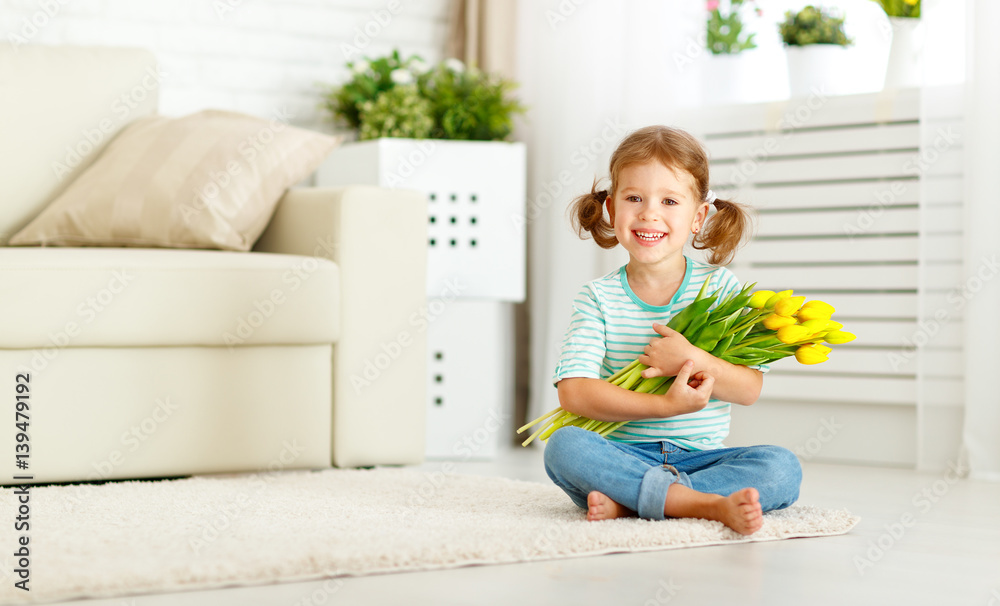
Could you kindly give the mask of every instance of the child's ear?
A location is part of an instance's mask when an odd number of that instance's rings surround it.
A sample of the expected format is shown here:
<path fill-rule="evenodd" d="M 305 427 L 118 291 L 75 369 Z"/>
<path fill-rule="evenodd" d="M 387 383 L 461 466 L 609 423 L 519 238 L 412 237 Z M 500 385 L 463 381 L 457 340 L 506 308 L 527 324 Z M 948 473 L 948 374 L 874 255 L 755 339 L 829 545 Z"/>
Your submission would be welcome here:
<path fill-rule="evenodd" d="M 610 196 L 605 200 L 605 205 L 607 209 L 611 226 L 614 227 L 614 218 L 615 216 L 613 200 Z"/>
<path fill-rule="evenodd" d="M 701 205 L 696 214 L 696 221 L 698 225 L 704 225 L 708 215 L 710 203 L 706 202 Z"/>

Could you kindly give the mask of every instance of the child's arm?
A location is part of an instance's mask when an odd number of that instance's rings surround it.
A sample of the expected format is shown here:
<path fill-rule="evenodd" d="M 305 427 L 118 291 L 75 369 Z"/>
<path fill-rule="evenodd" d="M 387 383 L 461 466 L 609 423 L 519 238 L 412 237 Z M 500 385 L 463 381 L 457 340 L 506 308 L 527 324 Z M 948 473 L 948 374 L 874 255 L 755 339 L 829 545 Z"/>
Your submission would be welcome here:
<path fill-rule="evenodd" d="M 601 379 L 587 378 L 564 378 L 557 383 L 560 406 L 569 412 L 600 421 L 626 421 L 655 418 L 665 418 L 702 410 L 707 404 L 712 394 L 714 378 L 705 372 L 693 372 L 694 363 L 689 361 L 680 367 L 677 378 L 666 394 L 658 395 L 639 393 L 621 388 Z"/>
<path fill-rule="evenodd" d="M 724 361 L 689 343 L 683 335 L 666 326 L 654 323 L 653 328 L 662 338 L 654 338 L 638 359 L 642 363 L 651 367 L 643 372 L 643 377 L 669 376 L 674 374 L 686 360 L 693 360 L 695 364 L 695 372 L 703 372 L 715 378 L 715 382 L 712 397 L 723 401 L 746 406 L 752 405 L 759 397 L 763 381 L 763 374 L 757 370 Z"/>

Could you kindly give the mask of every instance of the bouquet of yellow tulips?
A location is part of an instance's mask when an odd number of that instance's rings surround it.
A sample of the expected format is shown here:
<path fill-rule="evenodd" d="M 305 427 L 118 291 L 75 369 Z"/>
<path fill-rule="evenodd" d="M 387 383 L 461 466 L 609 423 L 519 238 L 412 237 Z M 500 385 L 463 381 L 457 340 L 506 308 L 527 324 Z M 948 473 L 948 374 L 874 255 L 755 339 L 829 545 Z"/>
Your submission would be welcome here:
<path fill-rule="evenodd" d="M 719 301 L 719 291 L 707 296 L 708 279 L 695 300 L 671 319 L 667 326 L 679 332 L 692 344 L 727 362 L 739 365 L 759 365 L 792 356 L 801 364 L 816 364 L 826 361 L 831 349 L 822 343 L 839 344 L 853 341 L 856 337 L 831 318 L 836 309 L 821 300 L 806 301 L 805 296 L 793 296 L 793 290 L 776 292 L 765 290 L 749 293 L 756 284 L 750 284 Z M 521 444 L 525 447 L 536 438 L 545 440 L 557 429 L 564 426 L 578 426 L 606 436 L 628 422 L 599 421 L 573 414 L 558 407 L 521 427 L 519 433 L 548 420 Z M 642 378 L 641 373 L 648 367 L 636 360 L 604 380 L 621 387 L 641 393 L 666 394 L 675 377 Z"/>

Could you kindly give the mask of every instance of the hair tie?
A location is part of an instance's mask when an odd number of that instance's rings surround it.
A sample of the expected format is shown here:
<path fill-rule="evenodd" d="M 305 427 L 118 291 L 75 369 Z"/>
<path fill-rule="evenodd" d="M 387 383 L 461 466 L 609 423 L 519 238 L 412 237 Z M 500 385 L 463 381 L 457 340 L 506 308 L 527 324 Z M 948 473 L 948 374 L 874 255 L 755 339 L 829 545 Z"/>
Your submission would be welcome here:
<path fill-rule="evenodd" d="M 608 195 L 608 194 L 607 190 L 602 190 L 595 193 L 599 201 L 602 203 L 607 199 Z"/>
<path fill-rule="evenodd" d="M 705 201 L 708 203 L 713 203 L 717 200 L 717 196 L 713 190 L 709 189 L 706 195 Z"/>

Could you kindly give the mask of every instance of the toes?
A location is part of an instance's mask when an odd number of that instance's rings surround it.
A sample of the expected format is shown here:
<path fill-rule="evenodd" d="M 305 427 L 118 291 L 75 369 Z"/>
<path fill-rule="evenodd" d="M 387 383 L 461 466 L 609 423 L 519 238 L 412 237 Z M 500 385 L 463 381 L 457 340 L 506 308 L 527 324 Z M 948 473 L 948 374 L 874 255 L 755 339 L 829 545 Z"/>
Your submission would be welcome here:
<path fill-rule="evenodd" d="M 757 490 L 751 486 L 747 488 L 743 489 L 737 493 L 739 502 L 742 504 L 754 504 L 759 503 L 759 494 Z"/>

